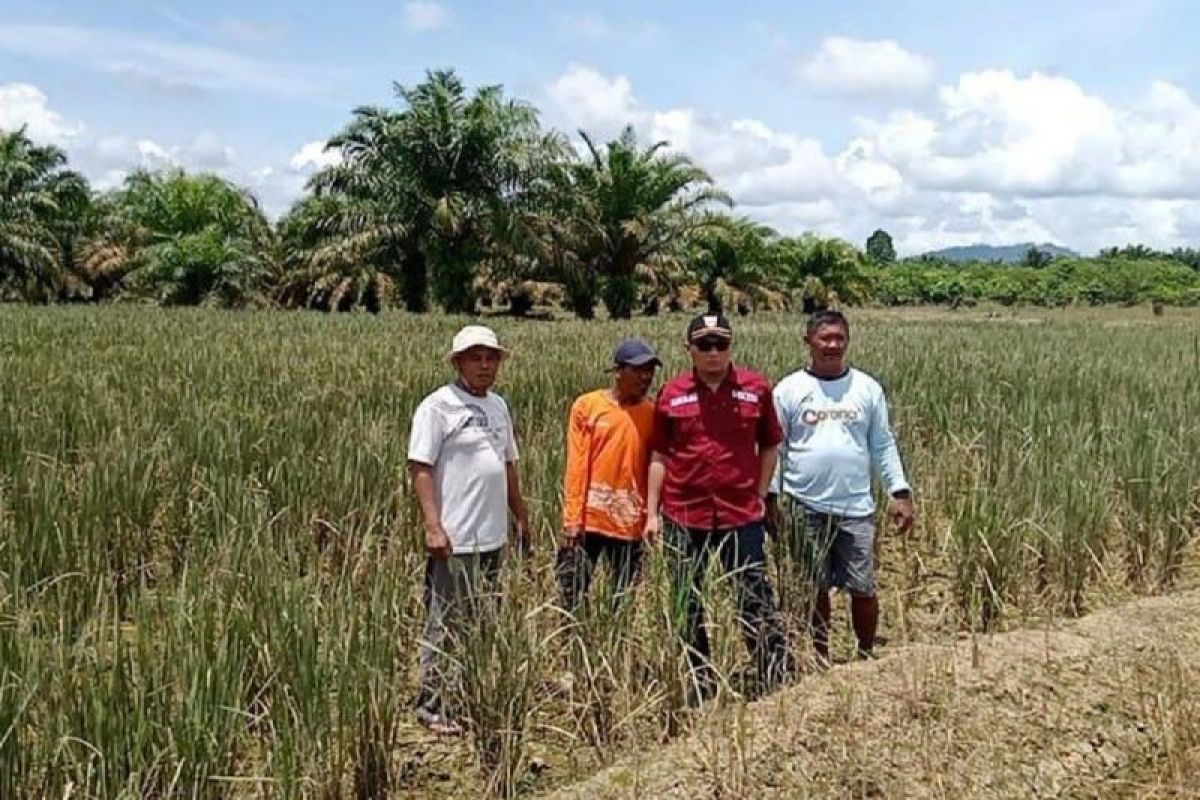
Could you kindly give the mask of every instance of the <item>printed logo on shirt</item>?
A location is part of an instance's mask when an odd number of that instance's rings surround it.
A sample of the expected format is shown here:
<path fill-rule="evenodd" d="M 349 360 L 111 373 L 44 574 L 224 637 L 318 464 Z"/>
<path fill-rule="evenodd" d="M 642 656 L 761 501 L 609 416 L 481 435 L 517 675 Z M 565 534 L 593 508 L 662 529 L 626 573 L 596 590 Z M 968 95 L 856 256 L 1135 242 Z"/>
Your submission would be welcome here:
<path fill-rule="evenodd" d="M 462 433 L 477 431 L 496 444 L 502 443 L 507 437 L 507 422 L 503 415 L 499 415 L 494 418 L 480 405 L 472 403 L 463 403 L 463 409 L 467 415 L 457 430 Z"/>
<path fill-rule="evenodd" d="M 759 396 L 752 392 L 741 390 L 733 390 L 732 394 L 734 398 L 745 402 L 756 403 L 759 401 Z"/>
<path fill-rule="evenodd" d="M 834 421 L 853 422 L 858 420 L 861 415 L 860 409 L 853 407 L 847 407 L 843 408 L 834 407 L 825 409 L 805 409 L 799 417 L 804 424 L 812 426 L 827 421 Z"/>
<path fill-rule="evenodd" d="M 698 394 L 694 393 L 683 395 L 681 395 L 671 399 L 668 403 L 671 408 L 693 403 L 698 403 L 699 399 Z"/>
<path fill-rule="evenodd" d="M 589 510 L 605 513 L 617 524 L 623 526 L 631 526 L 644 520 L 644 502 L 641 496 L 635 489 L 616 489 L 603 483 L 589 487 L 586 503 Z"/>
<path fill-rule="evenodd" d="M 463 425 L 463 429 L 470 428 L 489 428 L 489 417 L 482 407 L 471 403 L 465 403 L 464 408 L 470 413 L 469 417 Z"/>

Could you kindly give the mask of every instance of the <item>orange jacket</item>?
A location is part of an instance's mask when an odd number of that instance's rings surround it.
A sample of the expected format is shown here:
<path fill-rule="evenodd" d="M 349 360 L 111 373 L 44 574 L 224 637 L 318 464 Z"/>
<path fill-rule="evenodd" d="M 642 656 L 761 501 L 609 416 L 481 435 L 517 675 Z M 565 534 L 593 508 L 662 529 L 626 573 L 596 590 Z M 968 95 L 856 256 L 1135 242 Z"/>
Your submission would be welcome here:
<path fill-rule="evenodd" d="M 632 406 L 620 406 L 606 390 L 597 390 L 581 396 L 573 403 L 569 414 L 563 512 L 564 528 L 579 526 L 584 530 L 626 540 L 641 539 L 646 517 L 646 491 L 650 453 L 649 442 L 654 423 L 654 404 L 648 399 Z"/>

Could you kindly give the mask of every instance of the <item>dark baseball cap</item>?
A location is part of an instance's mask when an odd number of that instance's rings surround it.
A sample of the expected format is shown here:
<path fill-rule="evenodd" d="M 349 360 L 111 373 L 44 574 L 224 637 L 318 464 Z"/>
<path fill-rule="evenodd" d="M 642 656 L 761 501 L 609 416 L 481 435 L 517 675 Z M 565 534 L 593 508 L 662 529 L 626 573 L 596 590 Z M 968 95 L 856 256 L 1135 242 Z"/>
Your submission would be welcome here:
<path fill-rule="evenodd" d="M 719 338 L 732 339 L 733 334 L 730 323 L 723 314 L 716 313 L 714 314 L 703 314 L 692 319 L 687 328 L 686 340 L 690 343 L 711 335 Z"/>
<path fill-rule="evenodd" d="M 613 355 L 613 368 L 621 366 L 644 366 L 650 364 L 661 366 L 661 362 L 652 346 L 640 338 L 629 338 L 622 341 L 615 349 Z"/>

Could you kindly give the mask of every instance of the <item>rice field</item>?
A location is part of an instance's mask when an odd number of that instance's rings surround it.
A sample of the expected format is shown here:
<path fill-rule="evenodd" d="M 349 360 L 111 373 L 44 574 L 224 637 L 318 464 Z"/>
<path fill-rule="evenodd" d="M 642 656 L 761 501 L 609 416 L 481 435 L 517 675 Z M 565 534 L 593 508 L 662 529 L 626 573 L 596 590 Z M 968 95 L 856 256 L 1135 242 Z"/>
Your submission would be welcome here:
<path fill-rule="evenodd" d="M 521 476 L 536 531 L 533 554 L 507 562 L 501 610 L 461 646 L 461 702 L 473 722 L 464 740 L 435 741 L 414 725 L 415 650 L 422 623 L 423 542 L 416 505 L 403 479 L 409 417 L 422 396 L 451 377 L 441 357 L 462 318 L 416 316 L 0 307 L 0 797 L 427 797 L 533 794 L 591 774 L 622 753 L 653 746 L 688 729 L 699 715 L 685 711 L 680 654 L 669 635 L 662 559 L 652 558 L 633 603 L 614 611 L 602 602 L 576 620 L 554 607 L 553 553 L 560 505 L 564 416 L 574 395 L 601 384 L 613 343 L 634 332 L 658 344 L 671 372 L 683 367 L 682 316 L 595 323 L 490 321 L 514 351 L 497 387 L 510 403 L 522 449 Z M 962 631 L 1003 630 L 1050 616 L 1072 616 L 1139 594 L 1163 592 L 1197 581 L 1200 488 L 1200 315 L 1175 309 L 1160 317 L 1137 308 L 1103 311 L 858 313 L 851 361 L 882 378 L 922 516 L 908 539 L 881 538 L 882 634 L 892 643 L 944 639 Z M 800 317 L 780 314 L 735 319 L 736 358 L 777 378 L 804 364 Z M 716 654 L 725 682 L 721 703 L 740 702 L 743 659 L 725 586 L 716 585 Z M 771 567 L 798 653 L 807 652 L 799 618 L 806 590 L 782 556 Z"/>

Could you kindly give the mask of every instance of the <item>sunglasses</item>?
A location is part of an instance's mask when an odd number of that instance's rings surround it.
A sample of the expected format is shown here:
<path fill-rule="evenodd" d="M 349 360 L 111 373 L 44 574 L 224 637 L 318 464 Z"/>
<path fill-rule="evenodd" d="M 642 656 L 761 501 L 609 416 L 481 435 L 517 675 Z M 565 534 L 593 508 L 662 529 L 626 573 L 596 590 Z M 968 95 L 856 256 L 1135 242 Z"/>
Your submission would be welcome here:
<path fill-rule="evenodd" d="M 721 352 L 728 350 L 731 344 L 731 340 L 722 338 L 704 338 L 692 343 L 700 352 L 710 352 L 714 350 Z"/>

